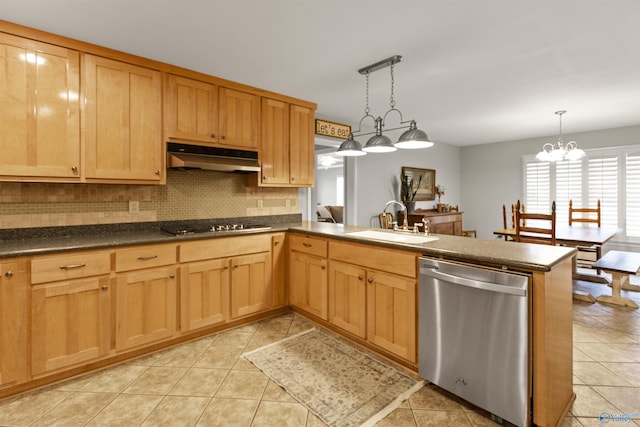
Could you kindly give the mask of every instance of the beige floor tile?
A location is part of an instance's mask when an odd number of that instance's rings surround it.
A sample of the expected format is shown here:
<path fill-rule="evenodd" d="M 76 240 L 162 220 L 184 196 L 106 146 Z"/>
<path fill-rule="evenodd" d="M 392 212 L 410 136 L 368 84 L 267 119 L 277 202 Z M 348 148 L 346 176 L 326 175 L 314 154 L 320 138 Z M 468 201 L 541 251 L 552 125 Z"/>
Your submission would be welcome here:
<path fill-rule="evenodd" d="M 327 424 L 322 421 L 318 416 L 313 413 L 309 411 L 308 410 L 307 416 L 307 420 L 306 427 L 327 427 Z"/>
<path fill-rule="evenodd" d="M 575 347 L 575 344 L 573 347 L 573 358 L 574 362 L 579 361 L 596 361 L 592 357 L 588 355 L 579 349 Z"/>
<path fill-rule="evenodd" d="M 413 409 L 417 427 L 426 426 L 453 427 L 472 426 L 471 422 L 464 411 L 432 410 L 417 410 Z"/>
<path fill-rule="evenodd" d="M 259 400 L 235 399 L 220 398 L 214 398 L 206 408 L 196 426 L 207 427 L 251 426 L 250 425 L 260 402 Z"/>
<path fill-rule="evenodd" d="M 114 393 L 119 393 L 123 391 L 146 371 L 147 367 L 131 365 L 126 364 L 100 371 L 96 373 L 87 375 L 77 380 L 76 385 L 80 391 Z"/>
<path fill-rule="evenodd" d="M 614 413 L 618 413 L 620 410 L 595 391 L 589 386 L 574 385 L 574 391 L 576 394 L 576 398 L 570 410 L 570 415 L 577 417 L 598 417 L 602 412 Z"/>
<path fill-rule="evenodd" d="M 92 419 L 115 398 L 118 394 L 102 393 L 77 392 L 72 394 L 36 421 L 32 426 L 82 426 Z"/>
<path fill-rule="evenodd" d="M 210 398 L 199 397 L 167 396 L 162 400 L 141 425 L 145 427 L 158 426 L 169 426 L 173 427 L 188 426 L 194 426 L 200 418 L 204 411 L 210 401 Z"/>
<path fill-rule="evenodd" d="M 409 400 L 410 405 L 413 410 L 419 409 L 432 410 L 460 411 L 464 411 L 463 407 L 459 402 L 457 398 L 443 390 L 431 385 L 427 385 L 412 395 Z"/>
<path fill-rule="evenodd" d="M 612 363 L 604 362 L 603 365 L 612 371 L 623 377 L 632 384 L 636 387 L 640 387 L 640 364 L 636 363 Z"/>
<path fill-rule="evenodd" d="M 603 365 L 597 362 L 574 362 L 574 376 L 578 378 L 581 384 L 598 385 L 627 386 L 632 386 L 631 383 L 621 376 L 610 370 Z"/>
<path fill-rule="evenodd" d="M 617 408 L 621 411 L 617 414 L 635 414 L 634 418 L 640 419 L 640 388 L 636 387 L 622 387 L 600 386 L 594 386 L 593 389 L 614 405 Z"/>
<path fill-rule="evenodd" d="M 230 371 L 228 375 L 219 389 L 215 396 L 217 397 L 260 400 L 266 388 L 269 378 L 261 372 L 237 371 Z"/>
<path fill-rule="evenodd" d="M 106 426 L 110 427 L 117 426 L 135 426 L 140 425 L 162 400 L 163 396 L 141 395 L 119 395 L 92 420 L 86 425 L 91 426 Z"/>
<path fill-rule="evenodd" d="M 234 329 L 217 334 L 211 345 L 218 347 L 223 346 L 223 347 L 244 348 L 257 329 L 257 326 L 250 326 L 252 327 L 247 326 L 240 328 Z"/>
<path fill-rule="evenodd" d="M 193 365 L 193 367 L 212 368 L 222 368 L 231 369 L 243 352 L 243 347 L 235 347 L 219 346 L 214 343 L 213 345 L 205 350 L 201 356 Z"/>
<path fill-rule="evenodd" d="M 259 369 L 254 365 L 249 360 L 244 357 L 239 357 L 236 362 L 231 369 L 236 370 L 255 371 L 259 371 Z"/>
<path fill-rule="evenodd" d="M 412 411 L 408 409 L 399 408 L 395 410 L 382 420 L 376 424 L 376 427 L 416 427 L 416 422 Z"/>
<path fill-rule="evenodd" d="M 224 369 L 206 368 L 190 368 L 178 381 L 168 393 L 168 395 L 181 396 L 190 396 L 213 397 L 229 373 L 229 370 Z"/>
<path fill-rule="evenodd" d="M 70 396 L 73 393 L 51 389 L 45 389 L 43 390 L 21 395 L 13 399 L 1 402 L 0 405 L 0 425 L 15 426 L 21 426 L 28 425 L 35 421 Z"/>
<path fill-rule="evenodd" d="M 254 350 L 281 340 L 287 337 L 287 333 L 279 333 L 267 331 L 263 332 L 256 332 L 249 342 L 247 344 L 244 351 L 249 351 Z"/>
<path fill-rule="evenodd" d="M 299 403 L 285 402 L 274 402 L 262 401 L 259 406 L 253 421 L 250 427 L 271 427 L 275 426 L 282 427 L 298 427 L 306 424 L 307 414 L 307 409 Z"/>
<path fill-rule="evenodd" d="M 266 332 L 275 333 L 286 334 L 288 333 L 294 318 L 293 313 L 275 317 L 257 323 L 258 329 L 257 327 L 256 333 L 262 333 Z"/>
<path fill-rule="evenodd" d="M 188 343 L 158 353 L 158 357 L 154 358 L 152 362 L 153 366 L 164 366 L 187 367 L 192 366 L 200 357 L 208 347 L 197 345 L 192 343 Z"/>
<path fill-rule="evenodd" d="M 162 395 L 167 394 L 182 377 L 187 370 L 186 368 L 166 367 L 150 367 L 123 392 L 127 394 L 141 394 Z"/>
<path fill-rule="evenodd" d="M 575 343 L 574 346 L 599 362 L 640 362 L 640 344 L 620 344 L 598 343 Z"/>
<path fill-rule="evenodd" d="M 288 402 L 292 403 L 297 401 L 290 394 L 286 392 L 284 388 L 283 388 L 273 381 L 269 380 L 269 381 L 263 395 L 262 400 L 265 401 Z"/>

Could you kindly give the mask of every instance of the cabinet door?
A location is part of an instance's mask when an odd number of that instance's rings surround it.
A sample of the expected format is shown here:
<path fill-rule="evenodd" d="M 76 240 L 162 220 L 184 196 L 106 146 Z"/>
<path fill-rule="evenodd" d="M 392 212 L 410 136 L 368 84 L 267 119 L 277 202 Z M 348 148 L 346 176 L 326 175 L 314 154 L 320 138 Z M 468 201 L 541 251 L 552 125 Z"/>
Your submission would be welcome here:
<path fill-rule="evenodd" d="M 27 348 L 26 342 L 27 330 L 27 275 L 25 269 L 20 267 L 19 262 L 5 262 L 0 264 L 0 387 L 26 381 L 26 370 Z"/>
<path fill-rule="evenodd" d="M 273 307 L 279 307 L 287 305 L 286 282 L 286 233 L 278 233 L 271 236 L 272 246 L 272 272 L 273 294 Z"/>
<path fill-rule="evenodd" d="M 32 295 L 31 314 L 32 318 L 31 357 L 32 374 L 36 375 L 99 358 L 108 354 L 110 343 L 111 312 L 110 295 L 110 276 L 99 277 L 32 286 Z"/>
<path fill-rule="evenodd" d="M 296 105 L 290 105 L 290 114 L 290 184 L 297 186 L 313 186 L 314 182 L 315 160 L 314 155 L 314 129 L 313 125 L 314 117 L 314 113 L 312 109 Z"/>
<path fill-rule="evenodd" d="M 262 131 L 260 155 L 261 171 L 261 184 L 281 184 L 288 185 L 290 180 L 289 177 L 289 104 L 287 103 L 267 98 L 262 98 L 262 108 L 261 123 Z"/>
<path fill-rule="evenodd" d="M 231 260 L 231 317 L 235 318 L 265 310 L 271 307 L 273 303 L 273 294 L 271 272 L 271 255 L 269 252 L 261 253 L 235 257 Z"/>
<path fill-rule="evenodd" d="M 217 143 L 217 117 L 218 93 L 215 85 L 174 75 L 168 74 L 166 80 L 167 84 L 165 104 L 165 132 L 169 140 L 180 140 Z"/>
<path fill-rule="evenodd" d="M 367 272 L 367 337 L 369 341 L 411 362 L 416 362 L 416 284 L 415 280 L 371 270 Z"/>
<path fill-rule="evenodd" d="M 83 115 L 83 135 L 85 150 L 86 178 L 91 179 L 157 182 L 161 181 L 162 161 L 164 153 L 161 118 L 161 73 L 158 71 L 91 55 L 82 55 L 83 96 L 84 100 Z"/>
<path fill-rule="evenodd" d="M 227 258 L 191 263 L 181 266 L 181 279 L 180 283 L 181 301 L 181 331 L 187 331 L 224 322 L 229 319 L 229 281 L 230 275 L 229 260 Z"/>
<path fill-rule="evenodd" d="M 176 267 L 168 267 L 117 274 L 116 307 L 116 350 L 122 350 L 169 338 L 175 334 L 176 314 Z"/>
<path fill-rule="evenodd" d="M 0 150 L 2 154 L 0 176 L 28 177 L 70 181 L 80 180 L 80 161 L 79 56 L 78 52 L 5 34 L 0 34 Z"/>
<path fill-rule="evenodd" d="M 324 320 L 328 320 L 328 282 L 327 259 L 294 251 L 290 256 L 290 304 L 299 308 Z"/>
<path fill-rule="evenodd" d="M 236 147 L 242 149 L 247 149 L 256 150 L 258 146 L 258 139 L 259 135 L 258 131 L 260 102 L 258 96 L 244 92 L 222 87 L 219 88 L 220 132 L 219 144 L 225 146 Z"/>
<path fill-rule="evenodd" d="M 362 338 L 366 338 L 366 289 L 365 282 L 366 270 L 360 267 L 348 264 L 332 261 L 330 265 L 329 274 L 329 321 L 339 327 Z"/>

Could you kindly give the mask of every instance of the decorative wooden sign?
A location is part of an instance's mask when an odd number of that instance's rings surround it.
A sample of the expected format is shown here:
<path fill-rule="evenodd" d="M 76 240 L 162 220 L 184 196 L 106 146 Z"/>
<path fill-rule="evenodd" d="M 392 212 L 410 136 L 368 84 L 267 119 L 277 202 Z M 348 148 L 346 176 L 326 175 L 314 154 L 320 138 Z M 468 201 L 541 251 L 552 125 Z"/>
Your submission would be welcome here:
<path fill-rule="evenodd" d="M 331 137 L 343 139 L 347 139 L 351 131 L 351 126 L 327 121 L 318 119 L 315 119 L 315 134 L 318 135 Z"/>

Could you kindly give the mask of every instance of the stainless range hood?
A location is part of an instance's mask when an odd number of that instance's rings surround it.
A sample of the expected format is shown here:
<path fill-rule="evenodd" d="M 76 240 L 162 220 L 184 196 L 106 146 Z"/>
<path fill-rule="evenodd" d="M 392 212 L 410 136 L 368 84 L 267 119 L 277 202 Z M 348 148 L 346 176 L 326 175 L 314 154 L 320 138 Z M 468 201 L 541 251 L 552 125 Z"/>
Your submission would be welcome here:
<path fill-rule="evenodd" d="M 174 143 L 169 142 L 167 145 L 167 168 L 178 169 L 198 169 L 231 172 L 259 172 L 258 152 L 241 150 Z"/>

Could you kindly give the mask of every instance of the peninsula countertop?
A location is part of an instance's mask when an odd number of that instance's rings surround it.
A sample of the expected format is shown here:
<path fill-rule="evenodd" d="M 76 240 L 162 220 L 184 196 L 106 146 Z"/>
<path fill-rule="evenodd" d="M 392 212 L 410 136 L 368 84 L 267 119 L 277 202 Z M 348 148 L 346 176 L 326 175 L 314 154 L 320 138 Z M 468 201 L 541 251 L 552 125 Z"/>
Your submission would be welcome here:
<path fill-rule="evenodd" d="M 303 221 L 301 222 L 279 222 L 270 224 L 271 230 L 261 232 L 275 232 L 288 231 L 375 245 L 412 251 L 422 255 L 441 257 L 475 263 L 543 271 L 550 271 L 553 266 L 576 253 L 576 249 L 563 247 L 507 242 L 500 240 L 481 239 L 435 234 L 436 240 L 423 243 L 394 242 L 355 235 L 350 233 L 372 230 L 371 228 L 329 223 Z M 149 223 L 143 224 L 131 224 L 127 227 L 105 225 L 98 227 L 63 227 L 55 228 L 31 235 L 20 234 L 0 236 L 0 258 L 31 256 L 77 250 L 86 250 L 135 245 L 179 242 L 201 239 L 214 239 L 256 233 L 251 231 L 229 234 L 220 233 L 174 236 L 160 230 L 160 226 Z M 390 230 L 372 229 L 379 232 L 398 233 Z"/>

